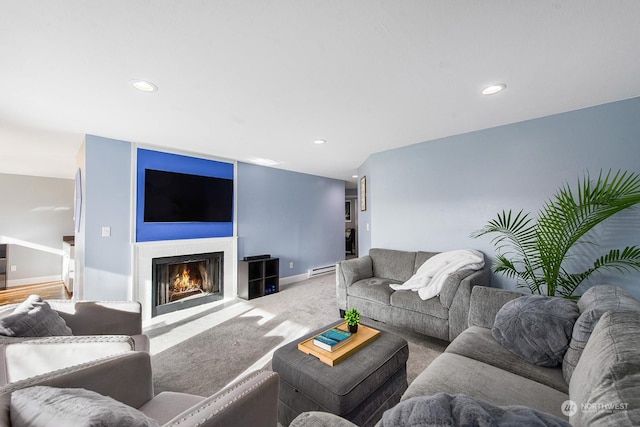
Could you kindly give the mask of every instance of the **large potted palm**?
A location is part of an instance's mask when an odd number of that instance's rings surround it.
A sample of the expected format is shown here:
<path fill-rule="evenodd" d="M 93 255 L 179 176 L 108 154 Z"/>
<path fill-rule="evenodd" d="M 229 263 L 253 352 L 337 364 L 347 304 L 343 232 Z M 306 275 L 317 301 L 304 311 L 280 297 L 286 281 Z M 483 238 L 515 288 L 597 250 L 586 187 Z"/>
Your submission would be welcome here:
<path fill-rule="evenodd" d="M 541 208 L 536 221 L 529 213 L 506 211 L 500 213 L 483 228 L 473 233 L 472 238 L 495 233 L 492 242 L 496 248 L 496 258 L 493 271 L 517 280 L 518 287 L 528 287 L 532 293 L 576 299 L 574 293 L 585 280 L 600 270 L 617 270 L 623 272 L 640 269 L 640 247 L 630 246 L 620 249 L 611 249 L 591 263 L 583 264 L 584 271 L 577 272 L 575 263 L 568 267 L 568 259 L 584 259 L 587 251 L 581 250 L 597 244 L 591 233 L 594 227 L 619 212 L 640 203 L 640 175 L 622 171 L 601 173 L 594 182 L 587 172 L 574 191 L 566 184 Z"/>

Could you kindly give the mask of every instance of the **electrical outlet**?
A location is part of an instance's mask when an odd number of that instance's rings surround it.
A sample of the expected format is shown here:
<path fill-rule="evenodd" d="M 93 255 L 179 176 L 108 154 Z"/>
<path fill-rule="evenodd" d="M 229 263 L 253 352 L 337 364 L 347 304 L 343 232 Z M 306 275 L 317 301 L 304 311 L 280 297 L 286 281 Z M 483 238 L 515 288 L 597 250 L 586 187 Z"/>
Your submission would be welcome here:
<path fill-rule="evenodd" d="M 102 229 L 102 237 L 110 237 L 111 233 L 110 226 L 103 226 Z"/>
<path fill-rule="evenodd" d="M 295 268 L 294 267 L 294 265 L 293 261 L 291 261 L 289 267 L 291 269 Z"/>
<path fill-rule="evenodd" d="M 10 267 L 10 271 L 12 272 L 16 272 L 17 270 L 17 265 L 11 265 Z"/>

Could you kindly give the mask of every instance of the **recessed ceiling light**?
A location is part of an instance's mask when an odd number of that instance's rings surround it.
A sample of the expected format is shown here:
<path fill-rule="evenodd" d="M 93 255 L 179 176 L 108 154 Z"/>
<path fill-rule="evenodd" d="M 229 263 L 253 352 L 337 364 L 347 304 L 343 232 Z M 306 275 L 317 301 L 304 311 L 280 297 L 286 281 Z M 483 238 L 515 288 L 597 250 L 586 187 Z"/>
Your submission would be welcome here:
<path fill-rule="evenodd" d="M 142 80 L 131 80 L 130 82 L 134 88 L 144 92 L 154 92 L 158 90 L 158 87 L 152 83 Z"/>
<path fill-rule="evenodd" d="M 490 95 L 495 94 L 505 89 L 506 88 L 506 84 L 502 83 L 497 83 L 499 84 L 494 84 L 486 87 L 480 92 L 484 95 Z"/>
<path fill-rule="evenodd" d="M 358 178 L 358 175 L 352 175 L 352 178 Z"/>
<path fill-rule="evenodd" d="M 262 158 L 252 158 L 248 160 L 255 164 L 261 165 L 264 166 L 273 166 L 279 164 L 279 162 L 270 159 Z"/>
<path fill-rule="evenodd" d="M 321 139 L 317 139 L 312 142 L 317 145 L 321 145 L 326 143 L 326 140 Z"/>

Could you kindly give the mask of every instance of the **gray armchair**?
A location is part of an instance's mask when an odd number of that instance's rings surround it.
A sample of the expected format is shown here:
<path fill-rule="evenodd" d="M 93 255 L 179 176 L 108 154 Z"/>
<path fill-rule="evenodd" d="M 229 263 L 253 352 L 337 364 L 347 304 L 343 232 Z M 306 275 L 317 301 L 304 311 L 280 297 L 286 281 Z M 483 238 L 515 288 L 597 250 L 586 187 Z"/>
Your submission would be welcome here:
<path fill-rule="evenodd" d="M 47 300 L 50 307 L 62 317 L 72 332 L 73 336 L 19 337 L 0 336 L 0 386 L 29 377 L 126 351 L 149 351 L 149 338 L 142 333 L 141 307 L 139 302 L 117 301 L 109 302 L 87 301 L 69 301 Z M 12 314 L 18 303 L 0 307 L 0 319 Z"/>
<path fill-rule="evenodd" d="M 277 373 L 266 371 L 260 371 L 250 374 L 222 390 L 208 397 L 172 392 L 162 392 L 154 396 L 150 355 L 144 352 L 128 352 L 123 354 L 101 359 L 23 380 L 0 388 L 0 427 L 11 426 L 11 393 L 35 386 L 44 386 L 68 389 L 73 388 L 82 388 L 113 399 L 139 411 L 162 426 L 227 426 L 275 427 L 277 422 L 278 386 L 279 378 Z"/>

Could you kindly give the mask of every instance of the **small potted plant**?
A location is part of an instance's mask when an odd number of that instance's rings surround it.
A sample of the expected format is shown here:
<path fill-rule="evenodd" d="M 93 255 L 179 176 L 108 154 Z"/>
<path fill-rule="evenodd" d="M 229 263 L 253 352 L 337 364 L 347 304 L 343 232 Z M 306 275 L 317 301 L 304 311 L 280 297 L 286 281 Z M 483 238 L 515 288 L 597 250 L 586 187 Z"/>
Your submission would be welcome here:
<path fill-rule="evenodd" d="M 358 328 L 358 325 L 360 321 L 360 314 L 356 308 L 351 308 L 345 312 L 344 318 L 348 326 L 349 332 L 356 333 Z"/>

